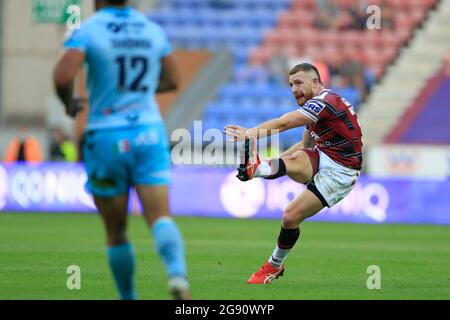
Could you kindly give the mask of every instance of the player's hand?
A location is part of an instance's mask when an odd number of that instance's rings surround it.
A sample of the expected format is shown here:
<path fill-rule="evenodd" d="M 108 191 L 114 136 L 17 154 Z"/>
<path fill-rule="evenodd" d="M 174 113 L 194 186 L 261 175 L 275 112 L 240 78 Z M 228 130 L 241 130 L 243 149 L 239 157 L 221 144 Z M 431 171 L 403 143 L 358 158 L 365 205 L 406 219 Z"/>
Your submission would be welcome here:
<path fill-rule="evenodd" d="M 78 113 L 84 109 L 84 104 L 86 101 L 86 99 L 84 98 L 78 97 L 74 97 L 73 99 L 72 97 L 71 103 L 67 106 L 66 107 L 66 114 L 73 118 L 75 118 Z"/>
<path fill-rule="evenodd" d="M 235 141 L 244 141 L 247 136 L 247 130 L 246 128 L 235 125 L 226 125 L 224 128 L 224 134 L 228 137 L 227 141 L 237 142 Z"/>

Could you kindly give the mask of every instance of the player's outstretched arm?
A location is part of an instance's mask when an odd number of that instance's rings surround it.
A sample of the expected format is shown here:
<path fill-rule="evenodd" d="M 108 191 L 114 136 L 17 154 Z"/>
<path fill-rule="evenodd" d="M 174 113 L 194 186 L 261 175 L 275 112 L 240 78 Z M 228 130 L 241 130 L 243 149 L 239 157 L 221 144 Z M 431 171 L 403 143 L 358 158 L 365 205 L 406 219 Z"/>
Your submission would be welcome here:
<path fill-rule="evenodd" d="M 67 114 L 72 117 L 75 117 L 78 112 L 82 109 L 82 104 L 79 103 L 79 100 L 74 98 L 73 95 L 74 82 L 77 74 L 83 64 L 85 55 L 81 50 L 69 49 L 64 54 L 58 62 L 54 69 L 53 78 L 54 85 L 57 94 L 65 106 Z"/>
<path fill-rule="evenodd" d="M 261 138 L 281 132 L 285 131 L 289 129 L 298 127 L 313 123 L 313 121 L 305 116 L 300 112 L 296 110 L 285 114 L 279 118 L 276 118 L 263 123 L 253 128 L 247 129 L 239 126 L 233 125 L 227 125 L 224 129 L 224 133 L 235 141 L 241 141 L 248 137 L 254 137 Z"/>

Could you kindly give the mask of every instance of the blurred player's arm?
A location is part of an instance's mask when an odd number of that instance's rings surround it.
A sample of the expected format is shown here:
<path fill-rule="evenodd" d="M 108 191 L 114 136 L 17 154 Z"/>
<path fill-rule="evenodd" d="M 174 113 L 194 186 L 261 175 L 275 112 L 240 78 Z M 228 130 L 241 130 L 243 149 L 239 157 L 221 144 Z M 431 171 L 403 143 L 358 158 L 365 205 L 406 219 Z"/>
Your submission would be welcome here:
<path fill-rule="evenodd" d="M 308 129 L 307 131 L 305 128 L 305 130 L 303 133 L 303 140 L 295 144 L 283 152 L 280 156 L 281 157 L 291 154 L 296 151 L 300 149 L 307 148 L 312 148 L 314 145 L 314 140 L 312 139 Z"/>
<path fill-rule="evenodd" d="M 248 129 L 238 126 L 233 125 L 229 125 L 225 126 L 225 135 L 232 137 L 236 140 L 243 140 L 247 137 L 253 136 L 254 137 L 261 138 L 278 133 L 285 131 L 289 129 L 307 125 L 313 123 L 314 121 L 307 117 L 301 112 L 295 110 L 287 113 L 278 118 L 273 119 L 265 122 L 253 128 Z"/>
<path fill-rule="evenodd" d="M 78 112 L 82 110 L 82 100 L 73 97 L 74 85 L 75 79 L 79 70 L 81 69 L 84 62 L 85 56 L 81 50 L 68 49 L 56 64 L 53 75 L 53 80 L 56 92 L 58 96 L 64 104 L 67 114 L 72 117 L 75 117 Z"/>
<path fill-rule="evenodd" d="M 161 59 L 161 71 L 160 75 L 159 84 L 156 91 L 157 93 L 161 93 L 171 91 L 173 91 L 177 89 L 179 85 L 179 76 L 176 61 L 173 54 L 169 54 Z"/>

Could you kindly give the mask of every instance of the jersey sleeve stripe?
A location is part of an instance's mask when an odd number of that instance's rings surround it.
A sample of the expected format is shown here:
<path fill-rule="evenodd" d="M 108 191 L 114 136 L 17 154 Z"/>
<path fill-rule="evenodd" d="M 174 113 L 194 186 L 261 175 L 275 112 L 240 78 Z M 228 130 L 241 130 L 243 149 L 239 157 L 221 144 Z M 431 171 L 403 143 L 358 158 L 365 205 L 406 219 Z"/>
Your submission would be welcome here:
<path fill-rule="evenodd" d="M 315 123 L 319 120 L 313 113 L 305 109 L 302 108 L 297 110 L 302 113 L 307 117 L 313 121 Z"/>

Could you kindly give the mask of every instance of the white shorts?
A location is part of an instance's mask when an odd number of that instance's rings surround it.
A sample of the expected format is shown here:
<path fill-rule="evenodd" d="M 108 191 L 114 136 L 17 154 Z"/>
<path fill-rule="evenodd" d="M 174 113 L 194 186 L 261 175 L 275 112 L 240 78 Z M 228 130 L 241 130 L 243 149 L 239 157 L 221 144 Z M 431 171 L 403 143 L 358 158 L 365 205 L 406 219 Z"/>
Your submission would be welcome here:
<path fill-rule="evenodd" d="M 330 207 L 332 207 L 350 193 L 359 176 L 360 172 L 359 170 L 348 168 L 337 163 L 324 153 L 317 149 L 319 153 L 319 162 L 318 171 L 313 178 L 308 184 L 308 189 L 316 194 L 319 198 L 323 197 L 322 202 L 327 202 L 323 204 Z M 314 189 L 315 189 L 321 194 L 319 196 Z"/>

